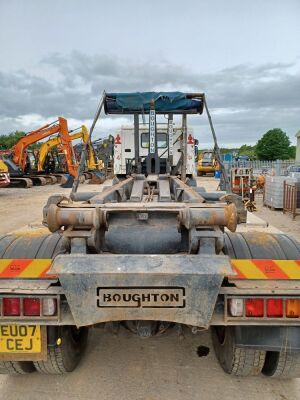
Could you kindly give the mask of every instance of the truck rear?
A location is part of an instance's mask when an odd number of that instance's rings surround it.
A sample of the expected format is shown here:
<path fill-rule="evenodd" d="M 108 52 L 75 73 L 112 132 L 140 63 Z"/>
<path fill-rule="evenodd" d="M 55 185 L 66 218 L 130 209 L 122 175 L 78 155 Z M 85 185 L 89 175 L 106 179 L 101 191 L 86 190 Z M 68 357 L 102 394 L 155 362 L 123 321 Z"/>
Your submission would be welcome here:
<path fill-rule="evenodd" d="M 300 268 L 300 245 L 292 238 L 284 234 L 275 235 L 258 232 L 236 233 L 239 215 L 233 195 L 222 192 L 206 192 L 195 184 L 193 177 L 187 174 L 187 148 L 188 142 L 187 115 L 200 114 L 206 105 L 203 93 L 105 93 L 99 108 L 105 110 L 106 114 L 132 114 L 134 119 L 133 139 L 134 153 L 130 160 L 126 176 L 115 177 L 97 192 L 77 192 L 75 185 L 69 198 L 59 195 L 50 197 L 44 209 L 44 223 L 51 233 L 21 236 L 5 235 L 0 238 L 0 292 L 1 306 L 0 327 L 1 339 L 0 344 L 1 372 L 6 373 L 26 373 L 35 369 L 42 373 L 61 374 L 73 371 L 80 361 L 86 347 L 89 328 L 107 324 L 120 325 L 142 338 L 157 336 L 176 326 L 179 330 L 185 328 L 196 334 L 200 330 L 211 330 L 215 352 L 222 368 L 229 374 L 243 376 L 263 374 L 273 377 L 289 378 L 300 375 L 300 297 L 299 290 Z M 157 120 L 163 117 L 168 119 L 168 147 L 170 147 L 174 115 L 181 117 L 180 160 L 174 173 L 171 148 L 167 160 L 160 160 L 157 132 Z M 147 153 L 141 155 L 139 144 L 143 132 L 138 131 L 140 119 L 148 118 L 149 147 Z"/>

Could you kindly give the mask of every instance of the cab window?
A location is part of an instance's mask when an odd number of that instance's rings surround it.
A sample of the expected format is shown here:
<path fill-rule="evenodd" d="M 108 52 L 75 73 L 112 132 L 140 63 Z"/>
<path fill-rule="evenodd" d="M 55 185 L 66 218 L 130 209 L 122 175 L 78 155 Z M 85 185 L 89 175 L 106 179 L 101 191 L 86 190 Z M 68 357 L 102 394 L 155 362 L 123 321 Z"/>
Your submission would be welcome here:
<path fill-rule="evenodd" d="M 157 132 L 157 145 L 159 149 L 167 148 L 167 133 Z M 141 136 L 141 144 L 142 148 L 149 148 L 149 133 L 142 133 Z"/>

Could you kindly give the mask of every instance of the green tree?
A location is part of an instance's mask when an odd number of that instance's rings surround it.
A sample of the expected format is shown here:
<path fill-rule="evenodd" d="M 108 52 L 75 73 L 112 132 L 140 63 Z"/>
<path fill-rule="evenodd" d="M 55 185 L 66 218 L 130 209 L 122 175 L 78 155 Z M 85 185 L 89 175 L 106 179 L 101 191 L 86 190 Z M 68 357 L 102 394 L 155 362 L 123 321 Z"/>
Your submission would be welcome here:
<path fill-rule="evenodd" d="M 251 160 L 256 159 L 256 148 L 257 147 L 245 144 L 238 149 L 238 156 L 249 156 Z"/>
<path fill-rule="evenodd" d="M 25 132 L 17 131 L 6 135 L 0 135 L 0 150 L 7 150 L 12 148 L 19 140 L 21 138 L 27 134 Z M 37 149 L 40 147 L 41 143 L 37 142 L 32 144 L 27 148 L 30 150 Z"/>
<path fill-rule="evenodd" d="M 296 146 L 292 145 L 294 146 L 290 146 L 289 149 L 289 158 L 291 159 L 295 159 L 296 157 Z"/>
<path fill-rule="evenodd" d="M 278 128 L 274 128 L 274 129 L 267 131 L 257 143 L 256 146 L 256 152 L 258 159 L 263 160 L 275 160 L 279 159 L 284 160 L 290 158 L 290 140 L 285 132 Z"/>
<path fill-rule="evenodd" d="M 19 139 L 25 135 L 25 132 L 17 131 L 6 135 L 0 135 L 0 149 L 4 150 L 12 148 L 17 142 Z"/>

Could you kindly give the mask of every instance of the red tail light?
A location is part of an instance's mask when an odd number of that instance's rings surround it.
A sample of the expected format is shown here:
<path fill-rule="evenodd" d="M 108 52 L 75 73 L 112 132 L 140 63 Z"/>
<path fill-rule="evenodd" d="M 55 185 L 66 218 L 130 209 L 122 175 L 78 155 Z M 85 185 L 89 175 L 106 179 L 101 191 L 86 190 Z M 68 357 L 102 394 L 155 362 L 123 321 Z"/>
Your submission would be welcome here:
<path fill-rule="evenodd" d="M 246 299 L 245 304 L 246 316 L 249 317 L 263 317 L 264 313 L 264 300 L 262 299 Z"/>
<path fill-rule="evenodd" d="M 282 317 L 283 315 L 283 300 L 281 299 L 267 299 L 267 317 Z"/>
<path fill-rule="evenodd" d="M 3 298 L 3 312 L 4 316 L 20 316 L 20 299 L 18 298 Z"/>
<path fill-rule="evenodd" d="M 23 303 L 23 310 L 24 316 L 39 316 L 40 314 L 40 299 L 36 298 L 24 298 Z"/>

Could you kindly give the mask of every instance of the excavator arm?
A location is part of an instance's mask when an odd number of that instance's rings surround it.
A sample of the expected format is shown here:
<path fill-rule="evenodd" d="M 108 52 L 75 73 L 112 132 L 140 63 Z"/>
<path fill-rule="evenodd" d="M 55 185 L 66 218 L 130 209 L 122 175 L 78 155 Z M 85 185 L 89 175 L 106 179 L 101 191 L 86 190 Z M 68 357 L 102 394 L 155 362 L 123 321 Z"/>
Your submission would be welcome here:
<path fill-rule="evenodd" d="M 58 124 L 48 124 L 34 131 L 30 132 L 25 136 L 20 139 L 12 149 L 14 163 L 21 167 L 24 172 L 26 165 L 27 152 L 28 146 L 54 134 L 58 133 L 60 138 L 61 148 L 65 155 L 69 172 L 71 176 L 76 176 L 77 171 L 77 167 L 73 148 L 70 137 L 68 129 L 67 120 L 62 117 L 58 117 Z"/>
<path fill-rule="evenodd" d="M 57 136 L 56 138 L 50 139 L 46 142 L 41 145 L 39 154 L 38 163 L 38 170 L 39 172 L 43 171 L 46 157 L 49 152 L 53 147 L 58 146 L 61 148 L 62 144 L 61 137 Z M 73 140 L 81 138 L 83 143 L 86 144 L 88 140 L 88 131 L 86 126 L 82 125 L 80 131 L 73 134 L 69 136 L 69 140 Z M 88 169 L 95 169 L 99 167 L 99 163 L 96 162 L 92 145 L 88 142 L 88 159 L 87 161 Z"/>
<path fill-rule="evenodd" d="M 54 138 L 50 139 L 46 142 L 42 144 L 39 151 L 37 168 L 38 170 L 38 172 L 42 172 L 44 169 L 44 165 L 47 155 L 52 148 L 55 147 L 61 143 L 59 136 Z"/>
<path fill-rule="evenodd" d="M 87 143 L 88 149 L 88 154 L 87 165 L 89 170 L 99 169 L 103 168 L 103 163 L 104 162 L 100 161 L 97 162 L 95 158 L 94 151 L 93 147 L 90 141 L 88 141 L 88 131 L 86 127 L 84 126 L 82 126 L 83 142 L 86 143 Z"/>
<path fill-rule="evenodd" d="M 42 144 L 39 151 L 38 164 L 38 171 L 40 172 L 44 170 L 44 166 L 47 155 L 51 149 L 57 146 L 61 147 L 61 140 L 60 136 L 58 136 L 53 138 Z M 88 132 L 86 127 L 82 126 L 80 131 L 75 133 L 71 135 L 69 135 L 69 140 L 71 140 L 82 139 L 83 143 L 86 143 L 88 136 Z"/>
<path fill-rule="evenodd" d="M 87 143 L 88 148 L 88 152 L 87 165 L 89 170 L 93 170 L 99 168 L 99 167 L 101 164 L 102 163 L 97 163 L 95 159 L 94 152 L 92 145 L 90 141 L 88 141 L 88 130 L 85 125 L 82 125 L 80 133 L 81 133 L 82 140 L 85 145 Z"/>

